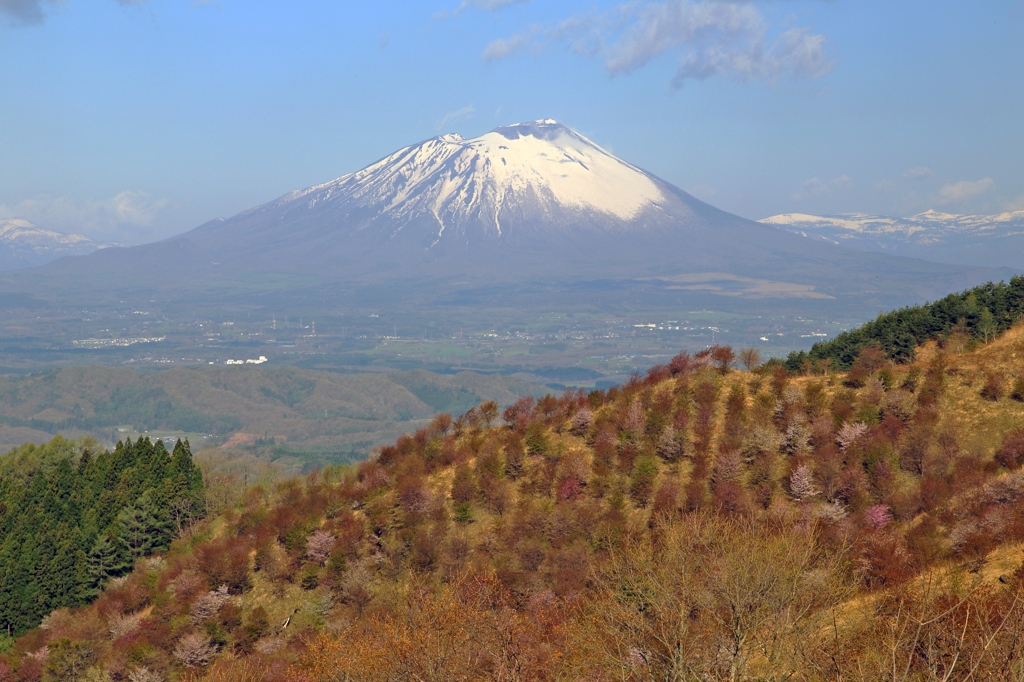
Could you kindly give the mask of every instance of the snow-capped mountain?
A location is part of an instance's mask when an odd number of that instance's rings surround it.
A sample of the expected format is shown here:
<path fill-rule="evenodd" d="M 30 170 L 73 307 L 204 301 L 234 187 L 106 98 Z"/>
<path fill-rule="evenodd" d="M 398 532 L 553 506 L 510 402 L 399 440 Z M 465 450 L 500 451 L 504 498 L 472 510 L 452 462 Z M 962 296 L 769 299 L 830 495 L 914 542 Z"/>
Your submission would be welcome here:
<path fill-rule="evenodd" d="M 308 273 L 332 271 L 346 277 L 392 278 L 395 274 L 431 276 L 468 274 L 508 279 L 559 272 L 590 276 L 654 276 L 699 270 L 752 273 L 792 265 L 794 253 L 807 268 L 817 263 L 822 246 L 719 210 L 614 155 L 557 121 L 547 119 L 500 127 L 473 139 L 449 133 L 401 149 L 362 169 L 323 184 L 293 192 L 228 219 L 212 221 L 182 236 L 182 253 L 200 250 L 226 270 L 236 261 L 248 267 L 263 262 Z"/>
<path fill-rule="evenodd" d="M 0 270 L 7 270 L 37 266 L 44 264 L 66 255 L 85 255 L 112 244 L 98 243 L 80 234 L 67 234 L 41 228 L 26 220 L 25 219 L 0 219 Z"/>
<path fill-rule="evenodd" d="M 993 215 L 956 215 L 929 210 L 906 218 L 859 213 L 852 213 L 818 216 L 803 214 L 780 214 L 759 221 L 804 235 L 860 249 L 886 252 L 934 261 L 973 265 L 990 265 L 1024 268 L 1024 210 Z"/>
<path fill-rule="evenodd" d="M 570 128 L 550 119 L 501 127 L 471 140 L 449 133 L 400 150 L 356 172 L 321 185 L 295 191 L 227 220 L 198 228 L 192 235 L 197 244 L 226 233 L 229 222 L 233 234 L 251 244 L 262 244 L 276 256 L 295 245 L 326 240 L 321 254 L 343 248 L 345 254 L 386 249 L 388 258 L 402 251 L 432 262 L 449 254 L 512 249 L 546 249 L 565 238 L 575 242 L 579 237 L 656 231 L 698 221 L 698 213 L 715 210 L 642 170 L 615 157 Z"/>
<path fill-rule="evenodd" d="M 887 291 L 895 286 L 888 278 L 898 272 L 901 292 L 921 285 L 920 292 L 975 283 L 985 275 L 839 247 L 726 213 L 610 153 L 564 125 L 549 119 L 500 127 L 472 139 L 448 133 L 399 150 L 362 169 L 329 182 L 293 192 L 227 219 L 216 219 L 177 237 L 127 250 L 107 249 L 82 259 L 67 259 L 46 268 L 44 274 L 89 274 L 80 280 L 100 282 L 102 272 L 120 273 L 124 262 L 156 262 L 169 264 L 155 285 L 163 287 L 194 287 L 206 282 L 251 281 L 253 273 L 285 273 L 307 287 L 335 282 L 358 287 L 401 284 L 391 291 L 426 290 L 427 282 L 489 287 L 515 284 L 629 281 L 684 290 L 733 292 L 740 287 L 760 295 L 822 296 L 825 289 L 844 295 Z M 111 286 L 127 286 L 125 279 L 112 277 Z M 797 284 L 780 286 L 757 283 L 770 280 Z"/>
<path fill-rule="evenodd" d="M 434 236 L 426 248 L 432 248 L 442 240 L 485 235 L 498 238 L 509 235 L 502 227 L 521 223 L 524 216 L 546 221 L 563 219 L 564 214 L 590 214 L 626 222 L 667 202 L 666 193 L 643 171 L 615 157 L 581 135 L 551 119 L 499 128 L 468 141 L 458 134 L 447 134 L 403 149 L 359 171 L 324 184 L 288 194 L 256 212 L 302 202 L 308 210 L 323 204 L 344 204 L 352 209 L 372 207 L 377 219 L 394 225 L 388 236 L 393 238 L 410 224 L 427 217 Z"/>

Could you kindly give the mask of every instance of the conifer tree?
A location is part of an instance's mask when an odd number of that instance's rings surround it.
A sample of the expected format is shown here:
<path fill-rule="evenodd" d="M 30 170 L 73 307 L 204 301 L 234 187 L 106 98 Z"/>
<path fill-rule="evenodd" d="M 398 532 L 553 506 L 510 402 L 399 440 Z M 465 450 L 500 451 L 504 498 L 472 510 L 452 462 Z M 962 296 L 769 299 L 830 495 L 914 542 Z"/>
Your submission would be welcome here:
<path fill-rule="evenodd" d="M 88 598 L 95 597 L 109 579 L 122 575 L 128 570 L 129 565 L 117 536 L 108 533 L 98 537 L 89 553 L 87 561 L 88 568 L 87 575 L 87 581 L 83 587 L 83 597 Z"/>
<path fill-rule="evenodd" d="M 205 515 L 202 472 L 194 463 L 187 441 L 180 441 L 171 455 L 158 440 L 155 444 L 146 438 L 118 443 L 114 450 L 97 453 L 57 437 L 48 445 L 23 449 L 0 460 L 0 626 L 9 625 L 13 634 L 19 634 L 39 623 L 41 618 L 54 609 L 78 604 L 95 597 L 110 578 L 124 574 L 139 557 L 168 548 L 175 531 Z"/>

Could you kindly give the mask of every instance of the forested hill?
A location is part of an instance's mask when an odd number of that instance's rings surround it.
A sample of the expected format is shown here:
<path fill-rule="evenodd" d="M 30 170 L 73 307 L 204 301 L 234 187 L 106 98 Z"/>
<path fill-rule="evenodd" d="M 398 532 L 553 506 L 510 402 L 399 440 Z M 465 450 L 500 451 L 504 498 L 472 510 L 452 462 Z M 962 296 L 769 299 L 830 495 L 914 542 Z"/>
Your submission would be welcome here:
<path fill-rule="evenodd" d="M 179 441 L 169 454 L 161 441 L 153 443 L 146 439 L 119 443 L 113 451 L 95 452 L 58 437 L 41 448 L 30 444 L 14 450 L 0 459 L 0 627 L 16 636 L 39 624 L 52 610 L 83 604 L 95 597 L 109 579 L 129 572 L 137 559 L 152 552 L 165 550 L 180 528 L 204 516 L 203 476 L 193 461 L 188 441 Z"/>
<path fill-rule="evenodd" d="M 112 445 L 127 432 L 210 435 L 224 441 L 237 433 L 243 442 L 274 439 L 288 455 L 299 456 L 313 467 L 364 459 L 375 446 L 391 442 L 405 430 L 413 430 L 438 411 L 461 412 L 490 399 L 507 406 L 525 395 L 543 396 L 544 388 L 511 377 L 465 372 L 447 376 L 419 370 L 391 373 L 341 374 L 329 371 L 253 366 L 204 366 L 143 373 L 129 369 L 91 366 L 66 368 L 28 376 L 0 376 L 0 452 L 28 441 L 44 442 L 58 433 L 72 438 L 92 437 Z"/>
<path fill-rule="evenodd" d="M 1007 283 L 987 283 L 959 293 L 954 293 L 932 303 L 904 308 L 879 315 L 876 319 L 857 328 L 841 333 L 832 340 L 816 343 L 809 352 L 793 352 L 787 357 L 786 366 L 791 371 L 801 371 L 805 364 L 826 361 L 834 368 L 847 369 L 851 367 L 861 350 L 867 346 L 876 345 L 894 362 L 906 362 L 913 359 L 916 347 L 926 342 L 952 333 L 962 336 L 986 341 L 1006 330 L 1024 314 L 1024 276 L 1015 276 Z"/>
<path fill-rule="evenodd" d="M 1007 392 L 1004 384 L 1024 371 L 1024 324 L 966 352 L 926 346 L 910 364 L 881 367 L 855 388 L 840 372 L 794 377 L 774 364 L 744 372 L 729 368 L 731 352 L 682 354 L 612 389 L 522 399 L 503 411 L 485 403 L 457 417 L 442 413 L 357 466 L 336 466 L 299 479 L 236 487 L 228 497 L 209 496 L 210 515 L 156 556 L 137 561 L 134 571 L 112 581 L 88 607 L 57 610 L 0 654 L 0 679 L 173 682 L 372 682 L 472 680 L 891 680 L 894 659 L 908 679 L 1018 679 L 1024 646 L 1024 385 Z M 107 480 L 142 480 L 159 447 L 142 443 L 107 454 Z M 62 465 L 26 487 L 52 508 L 48 485 L 69 478 L 94 480 Z M 111 515 L 121 559 L 128 555 L 129 526 Z"/>

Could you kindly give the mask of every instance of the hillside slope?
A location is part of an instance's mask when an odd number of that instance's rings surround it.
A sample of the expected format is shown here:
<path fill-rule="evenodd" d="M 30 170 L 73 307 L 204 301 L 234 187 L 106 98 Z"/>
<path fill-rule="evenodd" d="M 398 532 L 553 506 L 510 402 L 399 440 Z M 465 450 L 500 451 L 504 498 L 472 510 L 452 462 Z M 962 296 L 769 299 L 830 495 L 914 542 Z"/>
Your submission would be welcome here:
<path fill-rule="evenodd" d="M 111 678 L 217 680 L 580 679 L 888 679 L 895 659 L 916 677 L 1006 679 L 1024 648 L 1024 570 L 1019 569 L 1024 531 L 1024 381 L 1009 382 L 1024 371 L 1024 328 L 1017 327 L 971 352 L 926 345 L 911 365 L 880 365 L 865 379 L 837 373 L 792 378 L 775 362 L 752 374 L 728 369 L 725 351 L 681 356 L 620 388 L 519 401 L 501 414 L 492 405 L 475 408 L 455 420 L 443 413 L 355 468 L 332 468 L 306 478 L 210 496 L 211 511 L 221 513 L 175 542 L 165 556 L 141 561 L 87 609 L 54 612 L 40 629 L 16 641 L 4 659 L 11 670 L 66 666 L 71 658 Z"/>

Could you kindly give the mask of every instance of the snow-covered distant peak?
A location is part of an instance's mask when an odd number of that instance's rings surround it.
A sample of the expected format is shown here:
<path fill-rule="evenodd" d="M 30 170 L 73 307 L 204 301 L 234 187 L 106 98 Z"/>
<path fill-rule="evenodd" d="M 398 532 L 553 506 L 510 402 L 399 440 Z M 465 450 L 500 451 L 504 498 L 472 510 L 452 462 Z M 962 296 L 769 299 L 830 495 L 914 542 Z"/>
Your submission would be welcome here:
<path fill-rule="evenodd" d="M 780 214 L 759 221 L 810 237 L 870 250 L 880 250 L 932 260 L 977 265 L 997 264 L 1018 267 L 1024 260 L 1018 241 L 1024 234 L 1024 210 L 993 215 L 956 215 L 931 209 L 905 218 L 859 213 L 848 213 L 819 216 L 803 214 Z"/>
<path fill-rule="evenodd" d="M 500 235 L 503 217 L 511 213 L 549 213 L 557 209 L 596 211 L 618 219 L 630 219 L 666 199 L 660 187 L 648 174 L 612 155 L 583 136 L 550 118 L 500 127 L 478 137 L 466 139 L 455 133 L 444 134 L 402 149 L 361 170 L 325 184 L 281 196 L 276 205 L 304 198 L 310 208 L 322 203 L 340 201 L 379 206 L 398 221 L 416 214 L 433 215 L 441 228 L 452 223 L 464 223 L 485 216 Z"/>
<path fill-rule="evenodd" d="M 909 220 L 929 220 L 952 221 L 957 220 L 965 216 L 954 214 L 950 214 L 934 210 L 935 209 L 928 209 L 928 210 L 910 217 Z"/>
<path fill-rule="evenodd" d="M 24 218 L 0 219 L 0 270 L 5 270 L 40 265 L 65 255 L 83 255 L 115 244 L 104 244 L 98 243 L 83 235 L 58 232 L 42 228 L 25 219 Z"/>
<path fill-rule="evenodd" d="M 989 217 L 995 222 L 1001 222 L 1024 221 L 1024 210 L 1012 211 L 999 214 Z"/>
<path fill-rule="evenodd" d="M 910 234 L 924 230 L 937 230 L 947 232 L 971 232 L 994 229 L 996 223 L 1024 223 L 1024 211 L 1009 212 L 995 215 L 970 215 L 950 214 L 931 209 L 905 218 L 862 213 L 848 213 L 824 215 L 820 216 L 796 213 L 782 214 L 763 219 L 759 222 L 783 226 L 805 228 L 835 227 L 852 232 L 870 232 L 889 231 Z"/>
<path fill-rule="evenodd" d="M 38 244 L 43 246 L 64 245 L 70 245 L 86 243 L 92 243 L 89 238 L 79 234 L 67 234 L 41 228 L 27 220 L 18 218 L 11 219 L 0 219 L 0 240 L 7 242 L 17 242 L 23 244 Z"/>
<path fill-rule="evenodd" d="M 816 216 L 808 214 L 796 213 L 787 213 L 773 216 L 760 220 L 763 223 L 777 225 L 784 225 L 799 224 L 813 221 L 814 222 L 833 219 L 832 217 Z"/>

